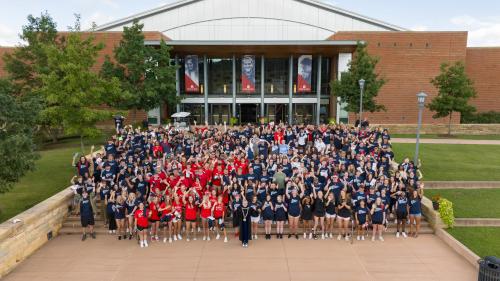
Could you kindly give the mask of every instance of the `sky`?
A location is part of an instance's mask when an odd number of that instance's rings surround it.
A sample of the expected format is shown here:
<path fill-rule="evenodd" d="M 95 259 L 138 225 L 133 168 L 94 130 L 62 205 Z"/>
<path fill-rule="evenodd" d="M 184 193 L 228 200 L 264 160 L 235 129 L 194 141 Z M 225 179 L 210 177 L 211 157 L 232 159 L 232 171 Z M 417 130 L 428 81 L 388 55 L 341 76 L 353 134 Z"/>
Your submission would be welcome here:
<path fill-rule="evenodd" d="M 394 0 L 320 0 L 332 5 L 415 31 L 469 31 L 468 40 L 468 46 L 500 46 L 500 1 L 496 0 L 422 0 L 418 1 Z M 44 11 L 48 11 L 58 24 L 58 30 L 65 30 L 74 23 L 74 14 L 80 14 L 83 28 L 89 28 L 93 22 L 99 25 L 159 6 L 174 2 L 176 0 L 145 0 L 135 1 L 113 0 L 66 0 L 62 1 L 46 0 L 0 0 L 0 46 L 13 46 L 19 43 L 18 35 L 23 25 L 27 23 L 26 17 L 30 14 L 37 15 Z"/>

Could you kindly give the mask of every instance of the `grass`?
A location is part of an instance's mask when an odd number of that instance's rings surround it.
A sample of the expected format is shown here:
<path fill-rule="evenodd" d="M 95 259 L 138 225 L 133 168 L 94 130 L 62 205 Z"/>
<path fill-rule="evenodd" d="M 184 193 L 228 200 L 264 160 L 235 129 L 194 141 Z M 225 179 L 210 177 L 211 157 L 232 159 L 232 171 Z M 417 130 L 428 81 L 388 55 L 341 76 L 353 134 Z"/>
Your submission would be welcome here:
<path fill-rule="evenodd" d="M 486 256 L 495 256 L 500 257 L 500 227 L 455 227 L 455 228 L 447 230 L 450 234 L 466 246 L 475 253 L 482 258 Z"/>
<path fill-rule="evenodd" d="M 500 189 L 426 189 L 425 192 L 426 197 L 431 198 L 435 195 L 438 195 L 451 201 L 453 204 L 454 213 L 456 218 L 500 218 L 500 199 Z"/>
<path fill-rule="evenodd" d="M 489 135 L 454 135 L 452 134 L 451 138 L 458 139 L 477 140 L 500 140 L 500 135 L 495 134 Z M 445 139 L 450 138 L 444 135 L 432 134 L 423 134 L 422 133 L 421 138 L 432 139 Z M 416 134 L 391 134 L 392 139 L 393 138 L 416 138 Z"/>
<path fill-rule="evenodd" d="M 500 146 L 492 145 L 468 145 L 446 144 L 421 144 L 419 157 L 422 161 L 422 171 L 424 175 L 424 180 L 429 181 L 500 181 Z M 412 160 L 415 150 L 415 144 L 393 144 L 396 161 L 400 161 L 407 156 Z"/>
<path fill-rule="evenodd" d="M 39 152 L 41 157 L 36 162 L 35 167 L 35 171 L 29 172 L 8 192 L 0 195 L 0 222 L 3 222 L 23 211 L 30 208 L 40 202 L 69 186 L 69 181 L 76 170 L 71 165 L 72 156 L 76 152 L 80 151 L 80 143 L 79 139 L 66 139 L 56 144 L 45 144 Z M 87 154 L 90 149 L 90 144 L 95 144 L 100 146 L 105 139 L 102 137 L 97 139 L 85 140 Z"/>

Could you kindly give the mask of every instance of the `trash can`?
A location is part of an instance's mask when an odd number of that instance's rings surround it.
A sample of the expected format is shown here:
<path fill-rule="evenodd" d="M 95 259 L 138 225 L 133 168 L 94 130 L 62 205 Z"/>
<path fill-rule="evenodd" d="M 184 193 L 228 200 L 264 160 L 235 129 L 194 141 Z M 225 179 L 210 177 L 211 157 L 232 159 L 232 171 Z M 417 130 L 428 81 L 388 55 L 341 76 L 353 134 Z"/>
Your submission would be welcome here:
<path fill-rule="evenodd" d="M 500 258 L 499 258 L 492 256 L 488 256 L 483 259 L 478 260 L 479 266 L 479 268 L 478 281 L 500 281 Z"/>

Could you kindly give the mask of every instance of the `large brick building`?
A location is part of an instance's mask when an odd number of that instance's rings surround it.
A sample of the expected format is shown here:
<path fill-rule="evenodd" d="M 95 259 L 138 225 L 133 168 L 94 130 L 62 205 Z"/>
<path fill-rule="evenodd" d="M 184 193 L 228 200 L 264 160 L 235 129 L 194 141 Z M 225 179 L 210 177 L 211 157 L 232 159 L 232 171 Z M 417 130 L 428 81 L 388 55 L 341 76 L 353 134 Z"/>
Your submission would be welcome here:
<path fill-rule="evenodd" d="M 329 83 L 347 70 L 358 40 L 368 43 L 368 52 L 380 58 L 377 70 L 388 82 L 382 88 L 377 100 L 386 106 L 387 111 L 367 115 L 372 122 L 385 124 L 406 123 L 417 123 L 416 92 L 425 91 L 431 100 L 438 93 L 429 81 L 439 73 L 440 64 L 444 62 L 464 61 L 469 76 L 474 80 L 478 97 L 471 102 L 481 111 L 500 111 L 500 106 L 496 101 L 500 95 L 500 48 L 467 48 L 467 32 L 415 32 L 313 0 L 183 0 L 97 27 L 96 39 L 107 44 L 96 66 L 96 70 L 101 66 L 105 54 L 111 54 L 114 47 L 121 39 L 121 30 L 135 19 L 144 24 L 147 45 L 157 45 L 163 37 L 172 48 L 172 56 L 179 67 L 177 75 L 177 94 L 183 99 L 175 110 L 190 111 L 198 122 L 221 123 L 235 115 L 241 122 L 256 122 L 260 116 L 267 117 L 271 120 L 295 123 L 313 123 L 326 122 L 330 117 L 345 122 L 354 122 L 355 116 L 343 111 L 343 103 L 330 95 Z M 140 120 L 148 116 L 151 121 L 158 121 L 167 115 L 166 109 L 159 109 L 137 114 L 128 119 Z M 446 120 L 432 118 L 432 113 L 426 109 L 423 123 L 442 123 Z M 457 123 L 460 119 L 458 115 L 452 120 Z M 2 49 L 0 53 L 13 49 Z M 0 76 L 4 74 L 0 66 Z"/>

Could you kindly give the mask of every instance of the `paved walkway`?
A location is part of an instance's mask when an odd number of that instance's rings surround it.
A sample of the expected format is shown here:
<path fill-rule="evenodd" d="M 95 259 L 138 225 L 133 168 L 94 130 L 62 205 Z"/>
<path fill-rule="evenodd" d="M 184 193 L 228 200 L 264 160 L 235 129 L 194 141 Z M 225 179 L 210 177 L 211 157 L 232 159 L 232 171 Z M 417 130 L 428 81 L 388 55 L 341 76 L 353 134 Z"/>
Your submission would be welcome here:
<path fill-rule="evenodd" d="M 421 138 L 419 143 L 432 144 L 469 144 L 490 145 L 500 145 L 500 140 L 478 140 L 456 139 L 429 139 Z M 394 143 L 415 143 L 417 139 L 413 138 L 391 138 L 391 142 Z"/>
<path fill-rule="evenodd" d="M 368 281 L 415 280 L 464 281 L 477 280 L 477 272 L 472 266 L 434 235 L 423 235 L 416 239 L 411 238 L 398 240 L 394 237 L 386 237 L 386 242 L 357 241 L 352 245 L 346 241 L 328 240 L 324 241 L 288 240 L 260 240 L 250 243 L 249 249 L 243 249 L 235 239 L 226 244 L 221 241 L 203 241 L 181 242 L 170 244 L 156 243 L 148 248 L 141 249 L 132 241 L 119 241 L 109 236 L 101 236 L 97 239 L 82 242 L 75 236 L 62 235 L 50 242 L 21 264 L 10 274 L 4 278 L 5 281 L 68 280 L 104 280 L 134 281 L 141 280 L 250 280 L 255 281 L 274 280 L 359 280 Z"/>

